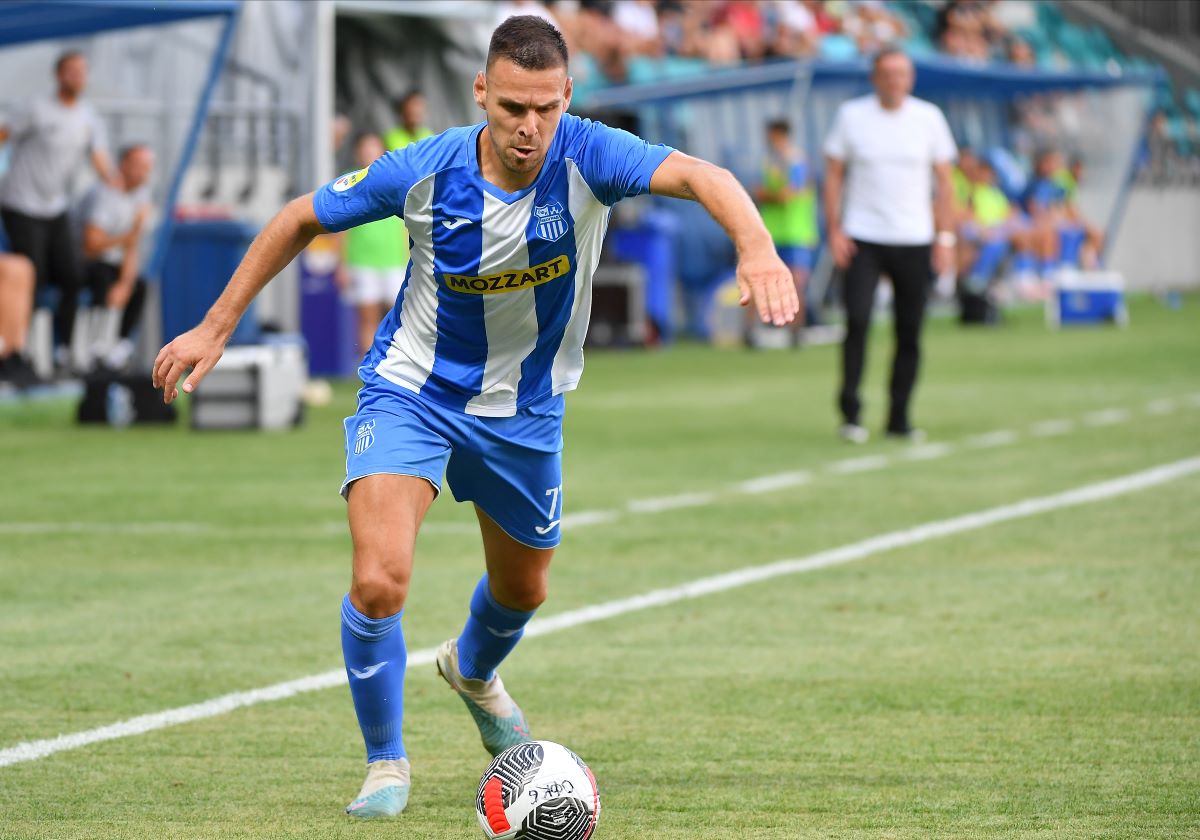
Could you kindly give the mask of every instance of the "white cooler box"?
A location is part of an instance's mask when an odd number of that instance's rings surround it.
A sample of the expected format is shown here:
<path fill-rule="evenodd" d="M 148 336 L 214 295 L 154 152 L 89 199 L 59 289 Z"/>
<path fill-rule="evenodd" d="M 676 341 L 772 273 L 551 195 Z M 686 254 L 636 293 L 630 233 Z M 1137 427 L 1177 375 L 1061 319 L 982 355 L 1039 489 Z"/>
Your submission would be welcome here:
<path fill-rule="evenodd" d="M 194 429 L 280 429 L 299 425 L 303 418 L 303 393 L 307 380 L 307 352 L 303 341 L 299 338 L 292 340 L 284 339 L 265 344 L 228 347 L 221 359 L 196 390 L 191 399 L 191 424 Z"/>

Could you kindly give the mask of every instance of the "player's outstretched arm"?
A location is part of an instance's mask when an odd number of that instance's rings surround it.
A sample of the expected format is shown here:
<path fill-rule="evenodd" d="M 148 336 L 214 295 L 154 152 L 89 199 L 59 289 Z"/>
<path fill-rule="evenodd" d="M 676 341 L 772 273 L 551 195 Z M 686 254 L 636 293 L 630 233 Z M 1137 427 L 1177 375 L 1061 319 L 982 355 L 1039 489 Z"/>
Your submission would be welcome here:
<path fill-rule="evenodd" d="M 799 300 L 791 272 L 777 255 L 773 242 L 754 203 L 730 171 L 675 150 L 657 167 L 650 181 L 650 191 L 655 194 L 698 201 L 726 231 L 734 243 L 738 253 L 737 280 L 743 307 L 753 301 L 762 321 L 780 326 L 792 322 L 799 310 Z"/>
<path fill-rule="evenodd" d="M 184 392 L 190 393 L 221 357 L 224 347 L 253 298 L 324 229 L 317 220 L 313 207 L 313 194 L 309 193 L 290 202 L 258 234 L 224 290 L 198 326 L 174 339 L 160 351 L 154 363 L 152 375 L 154 386 L 163 388 L 164 402 L 170 403 L 179 395 L 175 385 L 188 369 L 192 371 L 182 385 Z"/>

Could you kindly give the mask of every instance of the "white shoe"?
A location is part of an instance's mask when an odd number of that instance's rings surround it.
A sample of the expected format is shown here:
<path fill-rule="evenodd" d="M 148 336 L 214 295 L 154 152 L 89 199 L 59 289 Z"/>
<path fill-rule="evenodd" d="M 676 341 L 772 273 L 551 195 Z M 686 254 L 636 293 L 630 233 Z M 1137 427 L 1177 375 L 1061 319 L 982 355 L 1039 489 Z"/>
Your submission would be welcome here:
<path fill-rule="evenodd" d="M 869 439 L 870 435 L 868 430 L 864 427 L 860 425 L 851 423 L 845 423 L 839 429 L 838 433 L 841 438 L 849 443 L 858 444 L 865 444 Z"/>
<path fill-rule="evenodd" d="M 399 815 L 407 805 L 411 785 L 410 764 L 406 757 L 395 760 L 381 760 L 368 764 L 366 779 L 357 797 L 344 810 L 352 817 L 363 819 L 390 818 Z"/>
<path fill-rule="evenodd" d="M 462 698 L 479 730 L 483 744 L 490 754 L 496 756 L 510 746 L 532 740 L 526 720 L 522 711 L 507 692 L 498 674 L 488 681 L 464 677 L 459 669 L 456 638 L 443 643 L 437 651 L 436 664 L 439 674 Z"/>

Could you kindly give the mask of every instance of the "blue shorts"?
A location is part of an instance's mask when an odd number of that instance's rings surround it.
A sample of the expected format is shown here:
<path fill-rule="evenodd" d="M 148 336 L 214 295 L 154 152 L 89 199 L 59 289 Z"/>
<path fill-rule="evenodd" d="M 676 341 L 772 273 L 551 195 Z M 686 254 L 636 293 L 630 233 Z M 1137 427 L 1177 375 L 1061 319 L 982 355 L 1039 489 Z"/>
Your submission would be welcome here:
<path fill-rule="evenodd" d="M 358 412 L 345 420 L 346 476 L 340 492 L 347 498 L 352 482 L 373 474 L 398 474 L 425 478 L 439 494 L 444 474 L 456 501 L 473 501 L 514 540 L 537 549 L 558 546 L 563 503 L 561 472 L 563 397 L 550 397 L 518 411 L 513 417 L 480 417 L 448 409 L 393 385 L 368 384 L 360 390 Z"/>
<path fill-rule="evenodd" d="M 777 253 L 781 259 L 789 268 L 798 269 L 808 272 L 812 270 L 814 253 L 814 249 L 805 246 L 785 245 L 776 245 Z"/>

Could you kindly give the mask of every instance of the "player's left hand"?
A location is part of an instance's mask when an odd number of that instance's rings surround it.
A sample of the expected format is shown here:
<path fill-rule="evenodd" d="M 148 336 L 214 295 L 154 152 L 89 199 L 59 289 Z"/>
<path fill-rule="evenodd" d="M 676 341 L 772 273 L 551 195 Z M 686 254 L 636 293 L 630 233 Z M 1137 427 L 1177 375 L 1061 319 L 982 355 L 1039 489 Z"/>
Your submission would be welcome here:
<path fill-rule="evenodd" d="M 776 253 L 772 250 L 764 254 L 747 255 L 738 261 L 736 280 L 740 293 L 740 305 L 746 306 L 753 302 L 763 323 L 772 323 L 777 326 L 783 326 L 793 321 L 799 311 L 799 301 L 792 274 Z"/>

